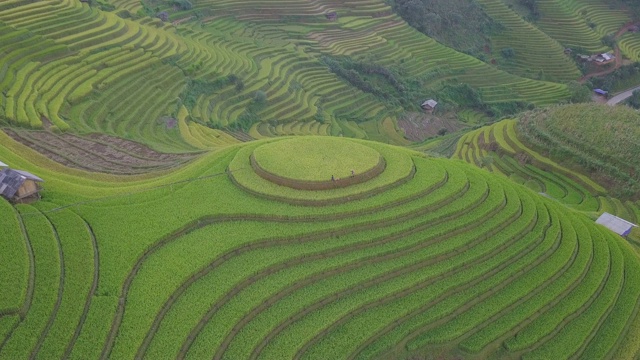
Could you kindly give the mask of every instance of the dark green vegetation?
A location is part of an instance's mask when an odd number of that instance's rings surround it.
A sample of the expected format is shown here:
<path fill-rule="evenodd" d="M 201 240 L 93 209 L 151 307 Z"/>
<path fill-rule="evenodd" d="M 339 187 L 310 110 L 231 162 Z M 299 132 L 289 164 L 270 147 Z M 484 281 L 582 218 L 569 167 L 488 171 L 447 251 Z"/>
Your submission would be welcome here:
<path fill-rule="evenodd" d="M 638 166 L 629 151 L 636 152 L 632 134 L 637 131 L 638 114 L 627 107 L 613 108 L 606 105 L 571 105 L 521 114 L 519 121 L 507 120 L 465 134 L 458 143 L 454 156 L 477 166 L 506 177 L 548 197 L 553 198 L 573 209 L 584 213 L 593 219 L 605 211 L 637 224 L 640 220 L 640 203 L 637 192 L 637 179 L 628 175 L 636 173 Z M 640 232 L 636 228 L 631 234 L 630 241 L 640 249 Z"/>
<path fill-rule="evenodd" d="M 564 107 L 549 108 L 522 115 L 519 122 L 519 133 L 540 152 L 556 159 L 561 159 L 564 165 L 570 167 L 578 166 L 591 177 L 606 185 L 616 197 L 640 199 L 640 161 L 637 156 L 640 152 L 640 145 L 637 140 L 640 135 L 640 115 L 635 111 L 627 107 L 614 107 L 586 104 Z"/>
<path fill-rule="evenodd" d="M 478 2 L 461 0 L 447 1 L 419 0 L 393 0 L 392 4 L 393 8 L 407 23 L 421 32 L 443 43 L 460 51 L 474 55 L 482 53 L 484 48 L 490 44 L 490 36 L 501 30 L 502 26 L 486 14 Z"/>
<path fill-rule="evenodd" d="M 353 145 L 368 147 L 383 155 L 388 165 L 377 177 L 357 185 L 323 191 L 326 204 L 300 190 L 284 190 L 255 175 L 249 156 L 267 143 L 262 141 L 209 153 L 177 171 L 149 179 L 94 175 L 77 170 L 69 171 L 3 136 L 0 149 L 2 159 L 38 173 L 48 181 L 43 201 L 14 207 L 0 201 L 3 235 L 3 285 L 13 290 L 1 296 L 1 358 L 131 358 L 302 359 L 400 357 L 423 354 L 441 354 L 445 356 L 552 358 L 628 358 L 639 351 L 637 311 L 640 292 L 640 261 L 629 245 L 585 217 L 512 182 L 459 162 L 432 158 L 404 149 L 365 141 Z M 29 155 L 29 162 L 14 154 Z"/>

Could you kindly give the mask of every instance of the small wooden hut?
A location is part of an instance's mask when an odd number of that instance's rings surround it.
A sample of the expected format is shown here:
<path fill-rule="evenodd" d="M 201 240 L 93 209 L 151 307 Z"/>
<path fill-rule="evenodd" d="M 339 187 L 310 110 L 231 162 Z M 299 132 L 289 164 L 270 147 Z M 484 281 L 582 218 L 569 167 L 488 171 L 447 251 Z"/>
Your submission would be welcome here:
<path fill-rule="evenodd" d="M 429 100 L 425 100 L 421 105 L 421 108 L 426 111 L 430 112 L 434 110 L 438 103 L 435 100 L 431 99 L 427 99 Z"/>
<path fill-rule="evenodd" d="M 6 168 L 0 171 L 0 195 L 12 202 L 21 202 L 31 200 L 40 199 L 40 183 L 44 182 L 44 180 L 28 172 Z"/>

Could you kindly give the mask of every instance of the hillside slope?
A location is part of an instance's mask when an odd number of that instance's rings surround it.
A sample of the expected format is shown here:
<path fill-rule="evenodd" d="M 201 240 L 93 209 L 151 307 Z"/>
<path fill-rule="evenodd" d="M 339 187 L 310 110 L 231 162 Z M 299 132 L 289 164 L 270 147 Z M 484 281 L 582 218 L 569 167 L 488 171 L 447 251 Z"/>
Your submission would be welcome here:
<path fill-rule="evenodd" d="M 403 357 L 412 354 L 437 354 L 460 357 L 629 358 L 638 353 L 640 260 L 627 244 L 587 218 L 512 182 L 458 161 L 430 158 L 418 153 L 378 143 L 332 138 L 282 139 L 250 143 L 203 155 L 178 171 L 155 177 L 99 176 L 59 166 L 0 133 L 0 158 L 16 167 L 36 172 L 46 180 L 43 201 L 12 207 L 0 201 L 3 236 L 1 256 L 3 286 L 13 290 L 0 296 L 0 358 L 131 358 L 301 359 Z M 334 158 L 345 152 L 358 155 L 354 158 Z"/>
<path fill-rule="evenodd" d="M 143 142 L 157 150 L 175 152 L 189 152 L 195 149 L 181 138 L 175 119 L 184 105 L 189 119 L 211 127 L 250 130 L 258 137 L 288 134 L 312 134 L 380 138 L 392 140 L 397 136 L 395 127 L 382 124 L 394 121 L 404 111 L 417 109 L 426 97 L 438 98 L 444 107 L 468 106 L 438 93 L 447 85 L 467 84 L 480 94 L 482 104 L 521 103 L 546 104 L 569 98 L 566 85 L 528 79 L 498 69 L 491 65 L 442 45 L 411 28 L 381 0 L 249 2 L 197 1 L 191 10 L 180 11 L 172 4 L 158 3 L 156 8 L 169 13 L 170 21 L 162 22 L 150 8 L 144 11 L 131 1 L 100 2 L 94 6 L 74 0 L 58 0 L 36 3 L 22 0 L 0 3 L 1 50 L 4 55 L 0 61 L 0 122 L 13 126 L 105 133 Z M 322 59 L 346 57 L 370 70 L 355 72 L 330 69 Z M 333 21 L 326 16 L 335 11 L 337 19 Z"/>
<path fill-rule="evenodd" d="M 640 162 L 637 157 L 640 152 L 640 145 L 637 140 L 640 133 L 640 116 L 634 109 L 624 106 L 616 107 L 592 104 L 582 104 L 550 108 L 522 115 L 518 128 L 524 139 L 545 152 L 551 157 L 562 161 L 570 166 L 579 166 L 593 178 L 606 185 L 614 195 L 637 200 L 640 196 Z"/>

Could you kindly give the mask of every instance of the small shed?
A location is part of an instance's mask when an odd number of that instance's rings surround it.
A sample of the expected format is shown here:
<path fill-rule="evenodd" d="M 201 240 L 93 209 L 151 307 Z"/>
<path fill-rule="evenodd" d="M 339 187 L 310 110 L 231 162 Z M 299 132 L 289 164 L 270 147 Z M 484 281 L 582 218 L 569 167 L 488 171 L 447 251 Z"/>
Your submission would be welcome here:
<path fill-rule="evenodd" d="M 633 228 L 638 226 L 623 219 L 608 213 L 604 212 L 596 221 L 597 224 L 600 224 L 606 227 L 612 231 L 624 237 L 628 236 L 632 229 Z"/>
<path fill-rule="evenodd" d="M 421 108 L 426 111 L 433 111 L 437 105 L 438 104 L 435 100 L 431 99 L 427 99 L 429 100 L 425 100 L 421 105 Z"/>
<path fill-rule="evenodd" d="M 6 168 L 0 171 L 0 195 L 13 202 L 18 202 L 32 198 L 39 198 L 40 185 L 44 180 L 26 171 L 16 170 Z"/>
<path fill-rule="evenodd" d="M 325 13 L 325 16 L 327 20 L 332 21 L 336 21 L 338 19 L 338 15 L 337 12 L 333 11 L 328 11 L 330 12 Z"/>
<path fill-rule="evenodd" d="M 608 95 L 608 91 L 607 91 L 600 89 L 594 89 L 594 93 L 595 93 L 602 96 L 606 96 Z"/>
<path fill-rule="evenodd" d="M 616 57 L 612 54 L 608 53 L 603 53 L 595 56 L 595 61 L 598 63 L 603 64 L 608 63 L 614 60 L 615 58 Z"/>

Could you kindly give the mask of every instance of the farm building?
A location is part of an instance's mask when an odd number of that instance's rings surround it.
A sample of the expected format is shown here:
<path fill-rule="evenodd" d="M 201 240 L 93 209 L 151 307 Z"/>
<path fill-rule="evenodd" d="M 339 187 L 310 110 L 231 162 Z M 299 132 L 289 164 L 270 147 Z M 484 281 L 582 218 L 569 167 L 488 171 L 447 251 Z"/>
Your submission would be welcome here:
<path fill-rule="evenodd" d="M 431 99 L 427 99 L 429 100 L 425 100 L 421 105 L 421 108 L 426 111 L 433 111 L 437 105 L 438 104 L 435 100 Z"/>
<path fill-rule="evenodd" d="M 610 62 L 614 60 L 615 58 L 616 57 L 612 54 L 607 53 L 603 53 L 595 56 L 595 61 L 600 64 L 605 64 Z"/>
<path fill-rule="evenodd" d="M 596 221 L 597 224 L 600 224 L 606 227 L 612 231 L 624 237 L 628 236 L 633 227 L 637 227 L 638 226 L 623 219 L 608 213 L 604 212 Z"/>
<path fill-rule="evenodd" d="M 40 183 L 45 180 L 25 171 L 17 170 L 6 168 L 0 171 L 0 195 L 13 202 L 20 202 L 28 199 L 39 198 Z"/>
<path fill-rule="evenodd" d="M 608 91 L 607 91 L 600 89 L 594 89 L 594 93 L 595 93 L 602 96 L 606 96 L 608 95 Z"/>

